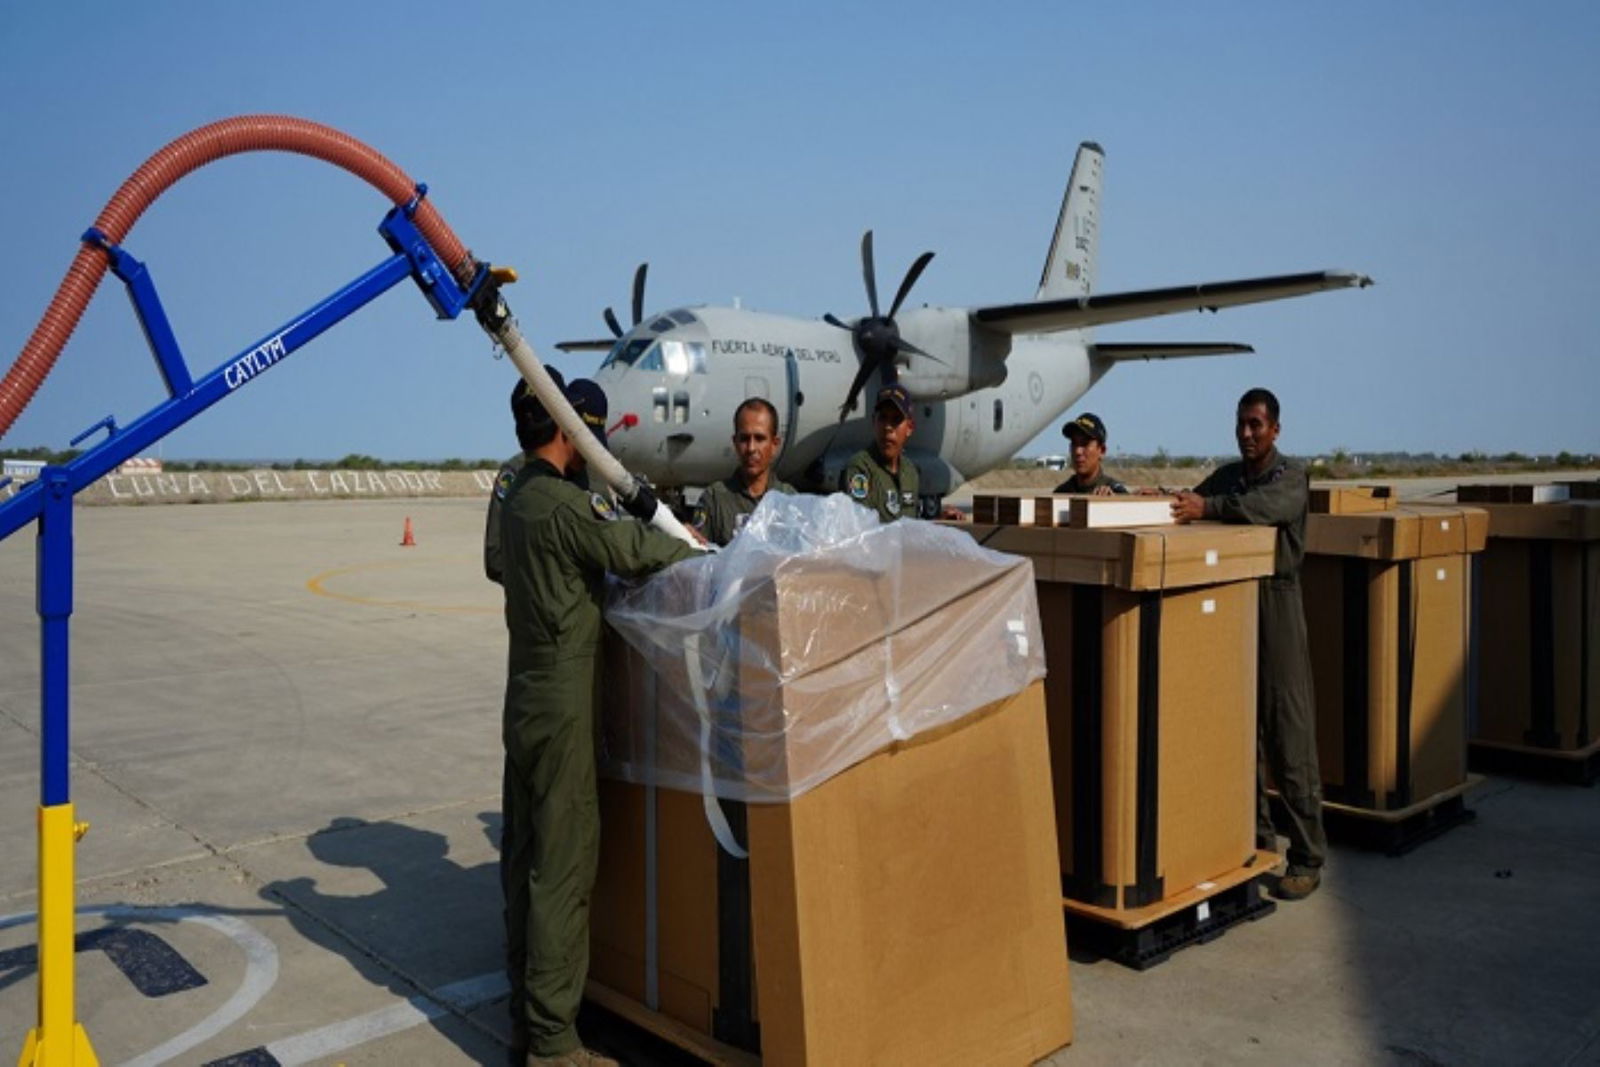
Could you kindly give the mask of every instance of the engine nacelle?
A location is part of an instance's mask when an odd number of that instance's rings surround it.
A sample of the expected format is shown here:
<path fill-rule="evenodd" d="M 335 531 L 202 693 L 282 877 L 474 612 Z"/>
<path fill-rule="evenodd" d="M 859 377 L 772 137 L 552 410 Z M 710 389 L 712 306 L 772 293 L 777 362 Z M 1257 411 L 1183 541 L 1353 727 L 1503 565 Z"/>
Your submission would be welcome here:
<path fill-rule="evenodd" d="M 1011 339 L 1009 334 L 985 328 L 976 322 L 963 310 L 927 307 L 903 312 L 895 319 L 901 336 L 941 361 L 913 353 L 902 353 L 899 363 L 899 381 L 917 401 L 938 401 L 1001 384 L 1007 376 L 1005 357 L 1009 354 Z"/>

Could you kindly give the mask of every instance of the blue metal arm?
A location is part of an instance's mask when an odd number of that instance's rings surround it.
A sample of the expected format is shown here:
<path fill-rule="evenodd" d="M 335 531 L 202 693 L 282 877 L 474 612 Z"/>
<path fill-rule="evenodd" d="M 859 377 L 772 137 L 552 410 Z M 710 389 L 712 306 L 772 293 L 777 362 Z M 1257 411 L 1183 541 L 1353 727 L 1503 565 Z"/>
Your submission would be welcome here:
<path fill-rule="evenodd" d="M 487 275 L 486 268 L 480 268 L 471 287 L 463 289 L 400 208 L 390 211 L 379 228 L 396 253 L 322 302 L 261 339 L 195 383 L 119 431 L 113 420 L 104 420 L 82 436 L 105 424 L 111 431 L 107 439 L 58 468 L 66 474 L 68 494 L 77 493 L 287 358 L 293 352 L 409 276 L 414 277 L 440 318 L 455 318 Z M 188 372 L 144 266 L 111 245 L 114 262 L 120 262 L 138 282 L 125 280 L 168 387 L 188 381 Z M 0 505 L 0 540 L 40 516 L 45 500 L 43 476 Z"/>

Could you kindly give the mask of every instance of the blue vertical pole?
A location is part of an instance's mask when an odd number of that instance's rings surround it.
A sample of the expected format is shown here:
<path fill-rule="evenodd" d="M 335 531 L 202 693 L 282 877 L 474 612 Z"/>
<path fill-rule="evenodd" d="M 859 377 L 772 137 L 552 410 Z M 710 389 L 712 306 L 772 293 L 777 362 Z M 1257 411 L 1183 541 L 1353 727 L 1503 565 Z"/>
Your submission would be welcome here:
<path fill-rule="evenodd" d="M 49 807 L 69 802 L 69 626 L 73 597 L 73 553 L 72 496 L 67 471 L 49 466 L 40 473 L 45 494 L 37 539 L 37 607 L 42 629 L 42 731 L 41 806 Z"/>
<path fill-rule="evenodd" d="M 69 767 L 69 627 L 73 598 L 73 494 L 70 470 L 52 466 L 43 469 L 38 483 L 42 494 L 37 541 L 37 609 L 41 622 L 41 684 L 42 696 L 41 795 L 38 824 L 39 880 L 39 951 L 38 978 L 39 1026 L 29 1034 L 20 1060 L 21 1067 L 94 1067 L 98 1062 L 82 1026 L 75 1020 L 75 844 L 87 827 L 76 822 L 70 796 Z"/>

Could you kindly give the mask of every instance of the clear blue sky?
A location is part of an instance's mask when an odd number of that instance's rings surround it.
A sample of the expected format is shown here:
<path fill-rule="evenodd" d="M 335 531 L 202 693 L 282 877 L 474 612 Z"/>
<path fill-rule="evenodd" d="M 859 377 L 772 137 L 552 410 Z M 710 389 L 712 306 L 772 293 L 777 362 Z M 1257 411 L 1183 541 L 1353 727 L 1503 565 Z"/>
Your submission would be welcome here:
<path fill-rule="evenodd" d="M 0 9 L 0 130 L 6 240 L 0 264 L 0 366 L 15 357 L 58 284 L 82 231 L 129 172 L 173 136 L 231 113 L 277 111 L 318 119 L 368 141 L 432 188 L 436 205 L 479 256 L 521 268 L 512 303 L 537 349 L 568 373 L 588 373 L 596 361 L 554 353 L 555 340 L 603 335 L 601 307 L 625 308 L 634 264 L 651 261 L 650 308 L 741 299 L 745 307 L 810 316 L 860 314 L 859 234 L 874 227 L 884 288 L 922 248 L 938 251 L 913 299 L 950 305 L 1012 301 L 1032 295 L 1076 143 L 1096 139 L 1107 150 L 1099 290 L 1112 291 L 1330 267 L 1368 272 L 1376 288 L 1101 330 L 1102 340 L 1244 340 L 1260 355 L 1118 368 L 1083 401 L 1110 423 L 1114 451 L 1229 452 L 1232 402 L 1245 387 L 1265 383 L 1281 395 L 1288 450 L 1600 451 L 1600 62 L 1600 6 L 1592 3 L 1092 4 L 421 4 L 9 4 Z M 500 456 L 513 448 L 503 400 L 515 375 L 471 322 L 440 323 L 407 283 L 166 441 L 168 457 Z M 176 186 L 140 222 L 125 244 L 150 266 L 193 370 L 207 370 L 383 258 L 381 197 L 340 171 L 299 157 L 251 155 L 217 163 Z M 3 444 L 57 446 L 106 413 L 131 421 L 164 395 L 119 283 L 109 277 L 51 377 Z M 1055 434 L 1031 451 L 1059 451 Z"/>

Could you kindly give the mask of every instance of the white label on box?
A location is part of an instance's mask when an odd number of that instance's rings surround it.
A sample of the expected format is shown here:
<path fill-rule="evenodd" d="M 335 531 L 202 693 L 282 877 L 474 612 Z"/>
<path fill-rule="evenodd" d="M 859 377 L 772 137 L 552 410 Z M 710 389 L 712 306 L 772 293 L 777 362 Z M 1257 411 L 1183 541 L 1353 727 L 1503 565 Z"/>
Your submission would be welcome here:
<path fill-rule="evenodd" d="M 1203 891 L 1207 891 L 1215 888 L 1215 883 L 1210 881 L 1205 881 L 1196 884 L 1195 889 Z"/>
<path fill-rule="evenodd" d="M 1443 568 L 1436 569 L 1436 579 L 1440 581 L 1445 581 L 1447 577 L 1447 571 Z"/>
<path fill-rule="evenodd" d="M 1205 552 L 1205 565 L 1209 567 L 1218 565 L 1218 552 L 1213 549 Z"/>
<path fill-rule="evenodd" d="M 1196 908 L 1196 917 L 1199 922 L 1205 922 L 1209 920 L 1210 916 L 1209 901 L 1201 901 Z"/>
<path fill-rule="evenodd" d="M 1441 531 L 1448 531 L 1450 527 L 1449 520 L 1441 520 L 1440 527 Z"/>
<path fill-rule="evenodd" d="M 1206 599 L 1202 601 L 1202 614 L 1214 614 L 1216 609 L 1216 604 L 1214 599 Z"/>

